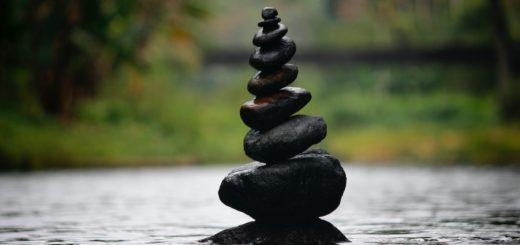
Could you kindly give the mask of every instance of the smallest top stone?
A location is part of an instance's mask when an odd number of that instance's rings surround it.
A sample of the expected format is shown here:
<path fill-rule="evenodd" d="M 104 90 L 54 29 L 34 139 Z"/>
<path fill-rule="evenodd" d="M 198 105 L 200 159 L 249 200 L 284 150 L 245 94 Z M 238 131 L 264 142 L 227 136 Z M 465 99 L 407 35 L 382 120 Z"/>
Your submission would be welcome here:
<path fill-rule="evenodd" d="M 277 12 L 276 8 L 270 7 L 264 7 L 262 10 L 262 17 L 265 21 L 267 19 L 272 19 L 277 17 L 278 15 L 278 10 Z"/>

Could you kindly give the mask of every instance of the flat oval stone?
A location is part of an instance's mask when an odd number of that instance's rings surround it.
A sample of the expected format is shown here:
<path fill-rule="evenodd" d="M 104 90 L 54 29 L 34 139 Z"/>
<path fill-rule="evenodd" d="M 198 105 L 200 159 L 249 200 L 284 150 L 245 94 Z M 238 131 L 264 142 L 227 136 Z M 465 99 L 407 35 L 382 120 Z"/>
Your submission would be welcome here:
<path fill-rule="evenodd" d="M 261 16 L 264 19 L 270 19 L 274 18 L 278 16 L 278 12 L 276 8 L 270 7 L 265 7 L 262 9 Z"/>
<path fill-rule="evenodd" d="M 250 93 L 259 96 L 271 94 L 290 84 L 297 78 L 298 72 L 298 66 L 291 64 L 285 64 L 280 69 L 273 71 L 259 71 L 249 80 L 247 88 Z"/>
<path fill-rule="evenodd" d="M 280 42 L 272 45 L 258 48 L 257 47 L 255 51 L 250 57 L 249 62 L 251 66 L 261 71 L 272 70 L 278 69 L 286 63 L 292 58 L 296 51 L 296 46 L 294 42 L 289 38 L 285 36 L 280 41 Z"/>
<path fill-rule="evenodd" d="M 327 129 L 325 121 L 320 116 L 311 116 L 297 115 L 290 118 L 286 121 L 266 131 L 260 131 L 252 128 L 246 135 L 244 139 L 244 148 L 246 155 L 257 161 L 264 162 L 270 164 L 285 160 L 294 156 L 304 151 L 314 144 L 318 143 L 325 138 Z"/>
<path fill-rule="evenodd" d="M 260 97 L 258 97 L 243 104 L 240 109 L 240 115 L 244 123 L 250 127 L 259 130 L 266 130 L 275 126 L 288 119 L 291 115 L 295 113 L 305 106 L 311 99 L 311 95 L 310 92 L 302 88 L 292 87 L 287 87 L 271 95 Z"/>
<path fill-rule="evenodd" d="M 219 198 L 225 205 L 247 214 L 258 221 L 275 222 L 290 222 L 306 220 L 312 220 L 330 213 L 339 206 L 346 184 L 346 175 L 338 160 L 323 150 L 309 150 L 288 160 L 269 165 L 257 161 L 238 168 L 234 170 L 223 179 L 219 191 Z"/>
<path fill-rule="evenodd" d="M 261 20 L 258 24 L 259 27 L 263 27 L 272 28 L 277 26 L 280 21 L 281 23 L 281 18 L 275 18 L 271 19 L 266 19 L 262 21 Z"/>
<path fill-rule="evenodd" d="M 277 28 L 273 29 L 268 29 L 262 28 L 257 32 L 253 38 L 253 44 L 257 47 L 270 45 L 277 41 L 281 40 L 282 38 L 288 31 L 287 27 L 283 24 L 279 24 Z"/>

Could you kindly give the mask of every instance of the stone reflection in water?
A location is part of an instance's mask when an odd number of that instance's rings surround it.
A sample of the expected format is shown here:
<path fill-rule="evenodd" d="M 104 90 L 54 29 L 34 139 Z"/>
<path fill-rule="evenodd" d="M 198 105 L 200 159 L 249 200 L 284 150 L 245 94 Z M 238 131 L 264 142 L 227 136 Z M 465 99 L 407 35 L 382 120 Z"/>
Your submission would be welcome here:
<path fill-rule="evenodd" d="M 313 245 L 317 244 L 326 245 L 333 245 L 342 242 L 350 242 L 338 229 L 328 222 L 317 218 L 317 220 L 305 222 L 300 222 L 293 224 L 277 224 L 263 223 L 256 221 L 250 222 L 233 228 L 227 229 L 201 241 L 202 242 L 222 244 L 242 244 L 297 245 Z"/>
<path fill-rule="evenodd" d="M 241 105 L 240 115 L 244 123 L 251 128 L 244 140 L 244 151 L 248 156 L 257 161 L 234 170 L 222 181 L 219 191 L 220 200 L 225 204 L 254 218 L 256 221 L 226 230 L 200 241 L 221 244 L 332 244 L 349 241 L 340 231 L 331 224 L 318 218 L 333 212 L 339 205 L 346 185 L 346 175 L 339 161 L 325 150 L 308 148 L 324 139 L 327 133 L 327 125 L 320 116 L 294 115 L 312 99 L 311 93 L 303 88 L 285 87 L 297 79 L 298 67 L 288 63 L 296 52 L 296 44 L 285 35 L 288 31 L 287 27 L 280 23 L 277 10 L 268 6 L 262 10 L 263 21 L 258 24 L 261 28 L 253 37 L 253 44 L 258 46 L 249 61 L 250 65 L 259 70 L 248 83 L 248 90 L 257 97 Z"/>

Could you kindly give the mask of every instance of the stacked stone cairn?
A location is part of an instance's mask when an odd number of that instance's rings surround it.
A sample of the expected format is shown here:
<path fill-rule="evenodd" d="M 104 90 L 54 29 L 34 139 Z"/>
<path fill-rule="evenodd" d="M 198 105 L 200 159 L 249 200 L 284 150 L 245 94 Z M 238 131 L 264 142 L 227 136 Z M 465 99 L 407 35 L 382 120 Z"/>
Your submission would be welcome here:
<path fill-rule="evenodd" d="M 302 88 L 288 86 L 297 78 L 298 70 L 297 65 L 287 64 L 295 54 L 296 48 L 294 41 L 286 36 L 288 29 L 281 21 L 275 8 L 265 6 L 261 15 L 264 20 L 258 23 L 260 30 L 254 35 L 253 44 L 257 46 L 249 61 L 250 65 L 259 71 L 248 82 L 248 91 L 257 97 L 244 103 L 240 109 L 240 115 L 244 123 L 251 128 L 244 140 L 244 149 L 246 154 L 256 161 L 234 170 L 222 181 L 219 191 L 220 200 L 225 204 L 252 217 L 257 221 L 266 224 L 286 224 L 312 222 L 336 209 L 340 203 L 346 184 L 346 175 L 337 159 L 321 149 L 306 150 L 311 146 L 324 140 L 328 128 L 320 116 L 293 115 L 305 106 L 311 99 L 310 92 Z"/>
<path fill-rule="evenodd" d="M 285 36 L 288 30 L 286 26 L 280 23 L 277 10 L 271 7 L 267 7 L 262 10 L 263 21 L 258 23 L 260 30 L 254 35 L 253 44 L 257 47 L 249 61 L 250 65 L 259 70 L 250 80 L 247 87 L 249 92 L 257 97 L 244 103 L 240 109 L 240 115 L 244 123 L 251 128 L 244 140 L 244 149 L 246 154 L 256 161 L 233 170 L 222 182 L 219 191 L 220 200 L 225 204 L 252 217 L 256 220 L 239 226 L 227 229 L 200 241 L 212 244 L 267 244 L 272 245 L 332 244 L 349 241 L 340 231 L 331 224 L 318 218 L 328 214 L 338 207 L 346 185 L 346 175 L 337 159 L 321 149 L 307 150 L 311 146 L 325 139 L 327 128 L 324 121 L 320 116 L 293 115 L 305 106 L 311 99 L 310 92 L 302 88 L 287 86 L 297 79 L 298 67 L 288 63 L 296 52 L 295 42 Z"/>

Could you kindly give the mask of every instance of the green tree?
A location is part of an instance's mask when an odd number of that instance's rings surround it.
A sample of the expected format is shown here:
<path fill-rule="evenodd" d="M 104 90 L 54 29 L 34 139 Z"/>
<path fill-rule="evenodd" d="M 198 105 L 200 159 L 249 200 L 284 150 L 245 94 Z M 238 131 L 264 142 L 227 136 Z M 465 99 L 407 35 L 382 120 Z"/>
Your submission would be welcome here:
<path fill-rule="evenodd" d="M 196 1 L 116 0 L 101 1 L 101 0 L 6 0 L 0 2 L 0 100 L 3 105 L 22 110 L 35 105 L 47 114 L 66 118 L 70 116 L 76 102 L 82 98 L 96 95 L 102 82 L 114 75 L 122 65 L 129 64 L 135 67 L 141 66 L 140 55 L 151 35 L 159 24 L 165 21 L 179 24 L 185 16 L 198 18 L 204 15 L 205 11 Z"/>
<path fill-rule="evenodd" d="M 512 67 L 512 58 L 510 56 L 514 49 L 509 31 L 509 26 L 504 11 L 503 2 L 498 0 L 489 0 L 489 10 L 493 28 L 496 64 L 496 68 L 497 92 L 499 100 L 499 110 L 501 118 L 506 121 L 520 120 L 520 101 L 518 97 L 520 94 L 517 90 L 517 85 L 512 83 L 513 78 L 511 73 Z"/>

